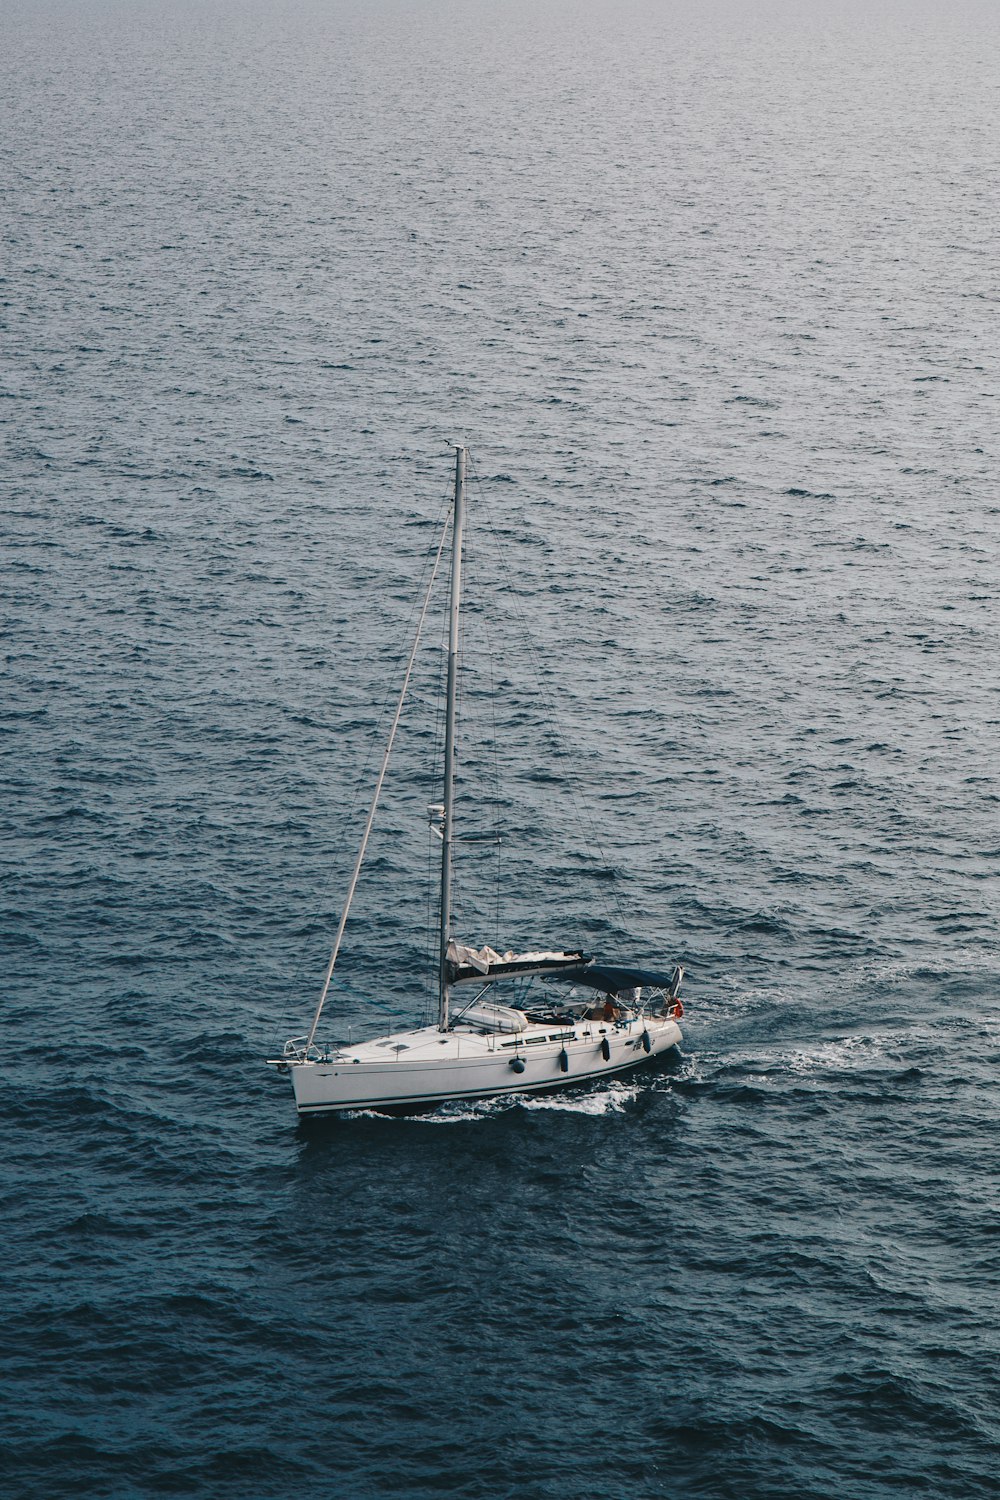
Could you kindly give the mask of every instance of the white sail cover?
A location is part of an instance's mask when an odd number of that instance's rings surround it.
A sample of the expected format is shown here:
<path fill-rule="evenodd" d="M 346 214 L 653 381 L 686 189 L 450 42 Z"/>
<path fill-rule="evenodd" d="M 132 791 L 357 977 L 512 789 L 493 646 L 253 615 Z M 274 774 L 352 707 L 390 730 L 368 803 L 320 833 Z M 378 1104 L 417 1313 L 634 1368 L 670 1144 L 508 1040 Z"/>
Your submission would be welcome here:
<path fill-rule="evenodd" d="M 504 978 L 550 971 L 565 967 L 586 965 L 589 961 L 581 952 L 551 951 L 533 951 L 519 954 L 510 949 L 502 954 L 487 945 L 477 949 L 453 940 L 448 944 L 447 957 L 453 984 L 477 979 Z"/>
<path fill-rule="evenodd" d="M 492 964 L 513 960 L 514 955 L 511 951 L 502 956 L 489 946 L 484 946 L 478 950 L 451 939 L 448 946 L 447 955 L 449 961 L 457 966 L 470 966 L 481 974 L 486 974 Z"/>

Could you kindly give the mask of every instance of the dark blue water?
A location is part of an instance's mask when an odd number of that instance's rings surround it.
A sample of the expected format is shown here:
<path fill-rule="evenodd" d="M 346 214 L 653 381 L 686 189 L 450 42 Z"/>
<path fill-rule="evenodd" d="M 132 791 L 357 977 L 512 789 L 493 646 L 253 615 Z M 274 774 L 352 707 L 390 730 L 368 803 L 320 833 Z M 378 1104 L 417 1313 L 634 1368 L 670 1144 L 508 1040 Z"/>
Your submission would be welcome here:
<path fill-rule="evenodd" d="M 1000 903 L 997 212 L 1000 27 L 980 5 L 583 3 L 44 4 L 8 5 L 1 24 L 3 553 L 2 845 L 4 1262 L 2 1431 L 4 1496 L 471 1497 L 547 1500 L 977 1498 L 997 1494 L 1000 1216 L 996 1163 Z M 492 583 L 492 519 L 515 585 L 469 624 L 502 640 L 495 680 L 471 680 L 462 815 L 476 828 L 487 702 L 498 701 L 502 920 L 496 924 L 492 850 L 463 865 L 459 918 L 470 940 L 591 945 L 611 958 L 688 965 L 684 1056 L 630 1079 L 556 1098 L 298 1130 L 288 1088 L 261 1060 L 309 1020 L 352 855 L 374 737 L 448 485 L 450 438 L 473 447 L 473 582 Z M 425 804 L 432 795 L 433 650 L 406 727 L 330 1020 L 331 1032 L 420 1016 L 427 935 Z"/>

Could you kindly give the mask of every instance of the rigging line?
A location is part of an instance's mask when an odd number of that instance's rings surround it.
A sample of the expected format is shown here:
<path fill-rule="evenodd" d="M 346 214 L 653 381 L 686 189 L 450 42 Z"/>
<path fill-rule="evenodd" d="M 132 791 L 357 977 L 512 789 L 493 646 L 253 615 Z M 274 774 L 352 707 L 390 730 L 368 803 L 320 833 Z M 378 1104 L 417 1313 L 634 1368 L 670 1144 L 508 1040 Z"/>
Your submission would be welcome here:
<path fill-rule="evenodd" d="M 424 882 L 425 898 L 423 957 L 426 968 L 427 981 L 422 1016 L 424 1024 L 429 1024 L 431 1019 L 432 990 L 430 981 L 432 976 L 432 959 L 435 934 L 435 927 L 432 894 L 432 887 L 436 852 L 434 847 L 435 841 L 433 831 L 428 827 L 427 840 L 425 878 Z M 439 941 L 438 943 L 438 965 L 440 965 Z M 441 857 L 437 854 L 438 864 Z"/>
<path fill-rule="evenodd" d="M 427 836 L 427 877 L 425 883 L 425 938 L 424 959 L 426 982 L 423 1015 L 426 1024 L 430 1023 L 439 1006 L 439 996 L 433 992 L 439 981 L 441 963 L 439 914 L 437 910 L 436 890 L 439 886 L 441 853 L 433 828 L 429 826 Z M 433 723 L 426 763 L 426 776 L 429 784 L 433 784 L 435 800 L 440 794 L 444 755 L 445 688 L 447 653 L 447 641 L 449 625 L 447 611 L 442 610 L 438 624 L 438 633 L 430 676 L 429 697 L 433 707 Z M 435 868 L 439 877 L 435 883 Z"/>
<path fill-rule="evenodd" d="M 381 729 L 393 693 L 392 682 L 405 654 L 405 646 L 398 653 L 392 663 L 388 682 L 375 725 L 369 737 L 364 762 L 354 781 L 346 814 L 341 821 L 342 832 L 333 849 L 327 876 L 320 893 L 319 904 L 306 914 L 307 925 L 311 920 L 320 920 L 326 906 L 326 899 L 335 876 L 335 869 L 346 842 L 346 830 L 352 818 L 365 782 L 376 744 L 382 741 Z M 441 550 L 439 545 L 437 553 L 429 548 L 422 562 L 418 588 L 414 593 L 409 615 L 401 635 L 403 642 L 410 638 L 413 620 L 421 599 L 428 590 L 428 568 L 437 569 Z M 447 489 L 443 494 L 432 522 L 435 536 L 439 534 L 451 503 L 451 490 Z M 306 964 L 305 953 L 301 951 L 292 976 L 292 990 L 297 991 L 302 982 Z M 287 1027 L 290 1007 L 287 1002 L 278 1025 L 282 1030 Z M 273 1038 L 272 1051 L 278 1044 L 280 1029 Z"/>
<path fill-rule="evenodd" d="M 468 724 L 465 665 L 468 611 L 464 606 L 459 613 L 456 680 L 456 721 L 453 813 L 456 826 L 460 820 L 463 807 L 463 793 L 468 791 L 468 743 L 463 744 L 462 726 Z M 452 850 L 451 900 L 452 912 L 452 933 L 467 929 L 467 914 L 464 904 L 466 896 L 465 873 L 457 856 L 457 846 L 462 840 L 455 834 Z M 463 605 L 467 594 L 467 545 L 463 566 L 466 570 L 463 591 Z"/>
<path fill-rule="evenodd" d="M 388 741 L 384 753 L 371 805 L 341 914 L 331 955 L 324 978 L 322 989 L 306 1044 L 306 1053 L 312 1045 L 329 989 L 335 965 L 374 820 L 395 737 L 399 724 L 431 595 L 451 523 L 450 516 L 443 529 L 420 614 Z"/>
<path fill-rule="evenodd" d="M 495 872 L 494 909 L 492 915 L 493 946 L 500 944 L 502 845 L 501 803 L 498 736 L 497 731 L 495 662 L 496 655 L 489 608 L 483 607 L 476 616 L 485 637 L 485 657 L 489 687 L 488 697 L 489 709 L 488 723 L 483 723 L 483 731 L 487 738 L 486 755 L 489 759 L 492 776 L 491 794 L 496 867 Z M 489 567 L 478 551 L 479 536 L 472 519 L 471 513 L 467 516 L 468 568 L 470 580 L 482 599 L 485 595 Z M 491 921 L 484 910 L 484 918 L 489 932 Z"/>
<path fill-rule="evenodd" d="M 489 672 L 489 696 L 491 719 L 491 738 L 493 781 L 493 818 L 495 834 L 496 864 L 495 906 L 494 919 L 494 946 L 500 942 L 501 873 L 502 866 L 501 853 L 502 842 L 499 763 L 499 752 L 497 736 L 496 698 L 493 642 L 488 613 L 484 620 L 487 645 L 487 660 Z"/>
<path fill-rule="evenodd" d="M 491 817 L 496 845 L 499 834 L 499 787 L 490 788 L 490 755 L 496 758 L 495 719 L 495 696 L 493 691 L 491 642 L 489 635 L 489 610 L 483 607 L 485 588 L 479 548 L 479 536 L 471 515 L 467 514 L 465 538 L 465 572 L 469 587 L 467 592 L 478 601 L 478 606 L 463 611 L 461 623 L 461 653 L 467 669 L 459 679 L 462 733 L 459 757 L 459 790 L 466 790 L 465 807 L 471 792 L 476 812 L 476 827 L 479 822 L 480 803 L 479 790 L 483 791 L 483 806 L 492 803 Z M 458 859 L 455 866 L 455 911 L 466 934 L 481 930 L 481 941 L 485 941 L 494 926 L 493 942 L 498 942 L 499 916 L 491 923 L 491 915 L 480 895 L 486 889 L 481 879 L 467 885 L 462 862 Z M 489 668 L 489 709 L 484 712 L 482 687 L 476 685 L 481 673 L 483 642 L 480 631 L 486 636 L 486 661 Z M 459 843 L 474 841 L 475 835 L 458 836 Z M 489 716 L 492 710 L 493 734 L 491 739 Z"/>
<path fill-rule="evenodd" d="M 483 490 L 482 482 L 470 455 L 468 461 L 472 479 L 476 485 L 480 504 L 493 537 L 501 571 L 526 645 L 529 664 L 534 674 L 536 688 L 551 717 L 550 731 L 558 745 L 560 752 L 571 768 L 573 762 L 568 756 L 566 744 L 558 730 L 554 702 L 542 682 L 540 653 L 531 634 L 523 608 L 513 582 Z M 595 847 L 602 862 L 611 868 L 604 851 L 596 821 L 582 795 L 582 777 L 571 770 L 565 775 L 581 824 L 588 823 Z M 628 932 L 628 923 L 618 888 L 612 883 L 611 894 L 623 932 Z M 608 919 L 613 916 L 605 893 L 601 892 L 602 902 Z"/>
<path fill-rule="evenodd" d="M 435 654 L 431 698 L 434 705 L 433 729 L 428 754 L 428 780 L 434 783 L 436 797 L 443 772 L 444 748 L 445 690 L 448 633 L 449 625 L 447 611 L 442 611 Z M 433 868 L 435 863 L 440 866 L 440 848 L 436 846 L 433 833 L 428 831 L 428 878 L 426 884 L 426 912 L 427 916 L 425 961 L 428 988 L 424 1014 L 430 1019 L 432 1003 L 436 1014 L 438 997 L 431 998 L 431 992 L 440 975 L 440 931 L 435 910 Z"/>
<path fill-rule="evenodd" d="M 381 730 L 392 695 L 391 681 L 403 660 L 406 647 L 399 650 L 392 663 L 390 675 L 390 684 L 387 688 L 379 712 L 379 716 L 369 741 L 365 762 L 355 784 L 348 816 L 353 812 L 374 751 L 374 747 L 381 739 Z M 422 577 L 401 636 L 402 641 L 409 640 L 415 614 L 421 597 L 425 600 L 421 613 L 421 621 L 426 611 L 426 597 L 432 585 L 440 559 L 443 539 L 435 552 L 428 552 Z M 439 532 L 450 503 L 450 496 L 446 495 L 440 504 L 434 531 Z M 428 566 L 432 569 L 429 584 L 427 570 Z"/>

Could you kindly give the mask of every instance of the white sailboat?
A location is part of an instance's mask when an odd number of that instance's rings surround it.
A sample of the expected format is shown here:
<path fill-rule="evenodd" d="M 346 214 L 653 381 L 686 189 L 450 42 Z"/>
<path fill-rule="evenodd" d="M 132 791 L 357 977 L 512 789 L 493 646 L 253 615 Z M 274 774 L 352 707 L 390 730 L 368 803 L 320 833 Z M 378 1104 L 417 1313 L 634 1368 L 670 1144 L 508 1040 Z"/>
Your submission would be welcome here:
<path fill-rule="evenodd" d="M 450 528 L 451 560 L 443 803 L 431 811 L 442 842 L 440 884 L 440 949 L 437 1023 L 356 1044 L 321 1046 L 316 1040 L 398 727 L 433 583 L 428 587 L 395 714 L 319 998 L 308 1033 L 286 1042 L 281 1056 L 267 1061 L 290 1077 L 300 1118 L 357 1110 L 410 1111 L 454 1101 L 549 1090 L 621 1072 L 667 1051 L 681 1041 L 679 989 L 684 970 L 676 966 L 669 973 L 600 962 L 579 951 L 504 952 L 459 943 L 452 932 L 451 898 L 454 821 L 459 633 L 462 587 L 466 449 L 456 449 L 453 512 L 437 553 L 439 563 Z"/>

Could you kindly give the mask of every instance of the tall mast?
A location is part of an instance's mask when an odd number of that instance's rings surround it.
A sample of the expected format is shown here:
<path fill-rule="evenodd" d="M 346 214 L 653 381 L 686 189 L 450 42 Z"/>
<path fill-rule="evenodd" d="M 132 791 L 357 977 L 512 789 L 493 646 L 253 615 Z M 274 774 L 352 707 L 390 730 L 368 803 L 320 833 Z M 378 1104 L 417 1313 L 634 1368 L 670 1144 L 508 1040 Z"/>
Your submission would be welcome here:
<path fill-rule="evenodd" d="M 452 567 L 449 622 L 443 801 L 444 807 L 440 913 L 440 981 L 439 1030 L 447 1031 L 449 1018 L 449 988 L 447 980 L 447 954 L 451 933 L 451 892 L 455 762 L 455 740 L 462 554 L 464 516 L 466 449 L 460 446 L 456 448 Z"/>

